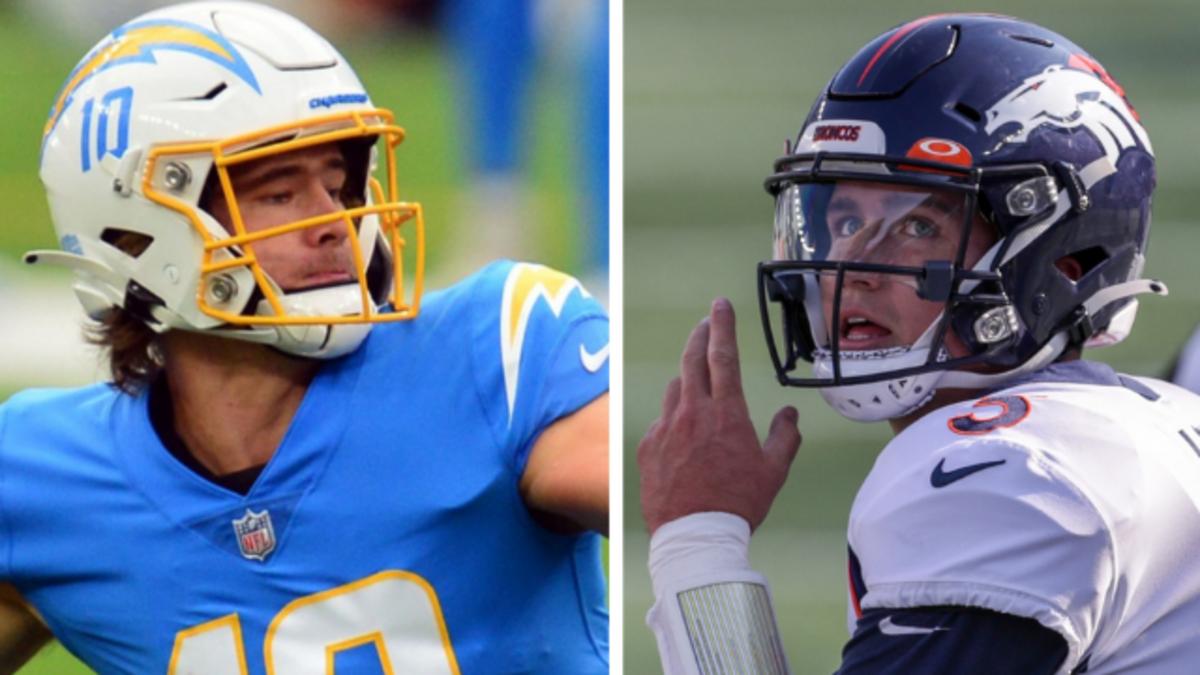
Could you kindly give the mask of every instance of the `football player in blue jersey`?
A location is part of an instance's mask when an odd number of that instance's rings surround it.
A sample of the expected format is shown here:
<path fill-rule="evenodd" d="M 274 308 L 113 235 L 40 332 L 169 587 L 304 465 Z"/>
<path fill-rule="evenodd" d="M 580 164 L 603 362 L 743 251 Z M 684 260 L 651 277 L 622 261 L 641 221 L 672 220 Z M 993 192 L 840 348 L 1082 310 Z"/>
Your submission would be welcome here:
<path fill-rule="evenodd" d="M 0 405 L 0 656 L 10 672 L 52 635 L 100 673 L 608 673 L 607 615 L 598 537 L 607 531 L 608 322 L 604 311 L 574 278 L 539 265 L 498 261 L 450 288 L 422 297 L 424 228 L 421 206 L 399 198 L 394 151 L 405 135 L 389 111 L 375 107 L 344 58 L 324 39 L 286 13 L 245 2 L 202 2 L 153 11 L 116 29 L 83 58 L 54 101 L 45 129 L 41 167 L 61 250 L 28 253 L 29 263 L 62 265 L 76 272 L 75 290 L 111 360 L 112 382 L 70 391 L 29 390 Z"/>
<path fill-rule="evenodd" d="M 1080 358 L 1084 347 L 1110 345 L 1129 334 L 1139 293 L 1165 294 L 1164 284 L 1142 278 L 1156 168 L 1149 138 L 1120 86 L 1089 54 L 1059 34 L 1017 19 L 992 15 L 946 14 L 924 17 L 889 30 L 862 48 L 831 80 L 765 184 L 775 199 L 774 260 L 759 265 L 759 305 L 777 377 L 782 384 L 818 388 L 832 408 L 854 421 L 889 421 L 894 433 L 858 492 L 849 519 L 849 633 L 838 673 L 1114 673 L 1145 675 L 1194 672 L 1200 655 L 1200 565 L 1200 397 L 1167 382 L 1127 376 Z M 747 561 L 747 540 L 768 512 L 800 444 L 795 408 L 781 409 L 760 444 L 742 393 L 732 305 L 719 298 L 683 348 L 680 377 L 668 385 L 661 414 L 639 445 L 642 508 L 651 534 L 650 567 L 656 602 L 648 617 L 667 673 L 787 673 L 766 580 Z"/>

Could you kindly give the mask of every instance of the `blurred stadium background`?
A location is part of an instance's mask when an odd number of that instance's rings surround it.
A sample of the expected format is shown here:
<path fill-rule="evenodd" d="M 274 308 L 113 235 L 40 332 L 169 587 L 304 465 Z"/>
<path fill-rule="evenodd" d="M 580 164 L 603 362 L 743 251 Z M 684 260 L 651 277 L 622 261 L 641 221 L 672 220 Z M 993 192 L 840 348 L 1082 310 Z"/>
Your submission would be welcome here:
<path fill-rule="evenodd" d="M 752 562 L 771 579 L 782 633 L 795 674 L 830 673 L 837 667 L 846 634 L 845 522 L 855 491 L 890 434 L 885 425 L 858 425 L 844 421 L 812 393 L 776 386 L 761 334 L 755 297 L 755 264 L 769 254 L 773 205 L 760 186 L 787 137 L 795 136 L 819 89 L 858 48 L 885 29 L 921 15 L 945 11 L 997 11 L 1035 21 L 1063 33 L 1090 51 L 1126 89 L 1156 145 L 1159 179 L 1147 273 L 1169 282 L 1169 298 L 1143 300 L 1137 329 L 1124 345 L 1088 354 L 1131 373 L 1161 375 L 1200 316 L 1200 284 L 1195 261 L 1200 242 L 1195 215 L 1196 186 L 1200 183 L 1200 91 L 1196 86 L 1200 55 L 1196 47 L 1200 5 L 1191 0 L 1062 2 L 1055 0 L 960 1 L 954 4 L 919 0 L 818 2 L 814 0 L 639 0 L 625 5 L 624 229 L 625 319 L 625 672 L 631 675 L 660 672 L 652 637 L 642 621 L 651 599 L 645 566 L 646 540 L 637 500 L 636 444 L 658 411 L 663 387 L 673 375 L 686 334 L 706 312 L 713 296 L 728 295 L 739 312 L 739 334 L 747 396 L 758 427 L 764 430 L 774 411 L 788 402 L 799 406 L 804 442 L 788 483 L 751 547 Z"/>
<path fill-rule="evenodd" d="M 597 4 L 594 0 L 547 0 L 535 3 L 534 57 L 519 143 L 523 169 L 506 204 L 479 200 L 468 158 L 467 132 L 461 124 L 462 92 L 437 14 L 443 0 L 280 0 L 270 3 L 303 18 L 333 41 L 353 64 L 376 104 L 393 110 L 409 137 L 398 152 L 402 197 L 423 202 L 426 214 L 431 289 L 443 286 L 477 266 L 487 252 L 479 252 L 480 230 L 504 208 L 521 231 L 521 258 L 543 262 L 579 275 L 593 293 L 606 294 L 607 278 L 584 228 L 586 202 L 581 186 L 580 123 L 583 101 L 580 91 L 584 36 Z M 20 261 L 23 251 L 56 246 L 37 167 L 41 132 L 50 103 L 77 60 L 108 31 L 149 8 L 172 3 L 159 0 L 108 0 L 102 3 L 81 3 L 70 0 L 0 0 L 0 57 L 6 65 L 0 83 L 0 237 L 0 402 L 25 387 L 82 385 L 102 377 L 94 351 L 79 339 L 82 314 L 70 289 L 70 275 L 54 270 L 26 268 Z M 23 675 L 71 675 L 90 672 L 55 643 L 19 672 Z"/>

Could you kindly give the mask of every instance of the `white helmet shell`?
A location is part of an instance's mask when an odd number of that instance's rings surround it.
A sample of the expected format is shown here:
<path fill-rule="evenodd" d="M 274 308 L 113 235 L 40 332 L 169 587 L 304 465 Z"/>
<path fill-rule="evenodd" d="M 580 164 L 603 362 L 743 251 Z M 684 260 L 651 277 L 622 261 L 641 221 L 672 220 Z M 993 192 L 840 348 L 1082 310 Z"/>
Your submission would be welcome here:
<path fill-rule="evenodd" d="M 46 187 L 52 217 L 63 252 L 33 252 L 27 259 L 65 264 L 77 271 L 76 293 L 93 319 L 119 306 L 145 321 L 153 329 L 203 331 L 268 344 L 297 355 L 327 358 L 352 351 L 364 338 L 372 322 L 410 318 L 417 313 L 423 268 L 423 222 L 419 205 L 397 202 L 392 150 L 404 136 L 388 112 L 374 107 L 353 70 L 333 46 L 298 20 L 273 8 L 242 2 L 197 2 L 149 12 L 116 29 L 89 52 L 69 76 L 52 107 L 44 133 L 40 175 Z M 198 206 L 211 172 L 219 175 L 229 203 L 237 201 L 225 172 L 229 166 L 264 156 L 353 138 L 386 141 L 388 178 L 382 187 L 371 178 L 377 152 L 363 152 L 356 172 L 363 191 L 361 205 L 330 214 L 322 223 L 340 219 L 350 225 L 358 282 L 339 294 L 312 290 L 286 294 L 256 262 L 253 243 L 283 230 L 249 235 L 233 207 L 235 223 L 228 228 Z M 400 224 L 414 220 L 416 265 L 411 303 L 404 298 Z M 390 292 L 393 309 L 380 311 Z"/>

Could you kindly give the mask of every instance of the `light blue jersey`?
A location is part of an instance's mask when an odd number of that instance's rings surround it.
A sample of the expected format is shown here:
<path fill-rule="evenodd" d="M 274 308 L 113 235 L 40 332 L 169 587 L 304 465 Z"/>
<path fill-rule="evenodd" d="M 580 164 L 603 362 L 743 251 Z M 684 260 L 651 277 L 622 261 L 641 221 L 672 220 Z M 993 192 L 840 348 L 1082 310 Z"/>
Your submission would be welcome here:
<path fill-rule="evenodd" d="M 280 446 L 245 497 L 220 487 L 188 470 L 162 445 L 149 421 L 146 394 L 134 398 L 102 385 L 71 391 L 30 391 L 0 405 L 0 577 L 14 584 L 69 649 L 101 673 L 304 674 L 344 673 L 587 674 L 608 672 L 607 614 L 597 535 L 555 535 L 533 522 L 517 489 L 531 446 L 546 427 L 601 395 L 608 387 L 608 322 L 602 309 L 574 279 L 541 266 L 497 262 L 461 284 L 428 297 L 416 321 L 377 325 L 361 349 L 320 369 Z"/>

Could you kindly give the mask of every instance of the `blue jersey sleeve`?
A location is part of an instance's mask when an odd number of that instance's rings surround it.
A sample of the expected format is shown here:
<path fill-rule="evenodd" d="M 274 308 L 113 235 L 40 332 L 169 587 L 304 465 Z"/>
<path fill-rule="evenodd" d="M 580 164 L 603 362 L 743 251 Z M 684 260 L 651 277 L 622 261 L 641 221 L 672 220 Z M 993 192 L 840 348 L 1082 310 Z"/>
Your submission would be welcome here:
<path fill-rule="evenodd" d="M 921 673 L 931 675 L 969 673 L 977 675 L 1019 673 L 1033 675 L 1056 673 L 1068 654 L 1066 642 L 1059 634 L 1043 626 L 1035 620 L 982 609 L 959 607 L 932 607 L 901 609 L 880 608 L 867 611 L 859 621 L 854 634 L 843 650 L 843 662 L 836 675 L 873 675 Z"/>
<path fill-rule="evenodd" d="M 0 403 L 0 581 L 5 581 L 11 578 L 10 564 L 12 543 L 12 534 L 7 515 L 7 506 L 4 497 L 7 493 L 5 486 L 8 479 L 5 464 L 5 422 L 6 406 Z"/>
<path fill-rule="evenodd" d="M 478 280 L 485 287 L 476 296 L 488 304 L 485 321 L 477 325 L 475 352 L 480 393 L 492 423 L 517 475 L 523 472 L 529 453 L 538 437 L 550 425 L 588 404 L 608 390 L 609 326 L 605 310 L 574 277 L 544 266 L 525 263 L 498 263 L 487 268 Z"/>

